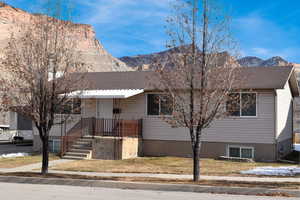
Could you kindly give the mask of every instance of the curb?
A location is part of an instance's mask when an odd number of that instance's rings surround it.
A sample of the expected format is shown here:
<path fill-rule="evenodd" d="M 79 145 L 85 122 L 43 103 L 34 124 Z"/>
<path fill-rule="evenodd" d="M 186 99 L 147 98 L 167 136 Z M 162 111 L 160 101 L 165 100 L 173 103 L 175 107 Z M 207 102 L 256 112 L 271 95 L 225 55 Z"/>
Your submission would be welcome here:
<path fill-rule="evenodd" d="M 50 178 L 23 177 L 10 176 L 0 176 L 0 182 L 11 183 L 39 184 L 54 185 L 82 186 L 87 187 L 98 187 L 107 188 L 124 189 L 143 190 L 166 191 L 187 192 L 206 193 L 225 194 L 248 195 L 276 194 L 277 193 L 287 194 L 296 197 L 300 197 L 300 190 L 271 189 L 259 188 L 230 187 L 210 186 L 203 186 L 187 184 L 165 184 L 157 183 L 135 182 L 114 181 L 102 180 L 90 180 L 72 179 Z"/>

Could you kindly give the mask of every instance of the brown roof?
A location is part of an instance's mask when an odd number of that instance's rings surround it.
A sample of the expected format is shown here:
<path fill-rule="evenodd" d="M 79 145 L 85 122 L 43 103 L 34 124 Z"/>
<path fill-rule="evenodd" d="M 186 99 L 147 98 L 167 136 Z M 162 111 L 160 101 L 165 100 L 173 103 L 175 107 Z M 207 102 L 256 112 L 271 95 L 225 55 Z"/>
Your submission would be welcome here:
<path fill-rule="evenodd" d="M 244 78 L 245 76 L 246 81 L 243 89 L 283 89 L 285 85 L 289 79 L 293 71 L 293 67 L 289 66 L 285 66 L 287 67 L 243 67 L 241 73 Z"/>
<path fill-rule="evenodd" d="M 283 89 L 288 80 L 290 81 L 293 92 L 297 95 L 299 95 L 299 90 L 293 67 L 291 66 L 284 67 L 245 67 L 241 68 L 241 76 L 246 78 L 243 84 L 243 88 L 239 89 Z M 146 89 L 144 90 L 150 89 L 147 83 L 148 77 L 155 72 L 145 71 L 132 71 L 130 72 L 91 72 L 87 74 L 86 78 L 90 84 L 89 89 Z"/>
<path fill-rule="evenodd" d="M 145 89 L 146 85 L 146 81 L 147 77 L 150 72 L 128 71 L 130 72 L 89 72 L 85 77 L 85 78 L 89 83 L 89 89 Z"/>

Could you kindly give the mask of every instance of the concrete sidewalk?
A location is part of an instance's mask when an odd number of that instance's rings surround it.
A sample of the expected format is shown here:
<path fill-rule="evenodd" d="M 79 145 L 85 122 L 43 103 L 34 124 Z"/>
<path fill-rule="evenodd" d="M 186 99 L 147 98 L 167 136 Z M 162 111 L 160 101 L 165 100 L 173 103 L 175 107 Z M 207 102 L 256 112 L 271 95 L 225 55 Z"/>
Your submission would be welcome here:
<path fill-rule="evenodd" d="M 113 173 L 91 172 L 87 172 L 67 171 L 49 170 L 49 173 L 67 174 L 82 175 L 86 176 L 109 177 L 142 177 L 151 178 L 174 179 L 193 179 L 192 175 L 180 174 L 162 174 L 140 173 Z M 199 179 L 206 180 L 223 180 L 232 181 L 255 182 L 289 182 L 300 183 L 300 178 L 290 177 L 259 177 L 237 176 L 208 176 L 202 175 Z M 42 163 L 37 163 L 14 168 L 8 169 L 0 169 L 0 172 L 4 173 L 15 172 L 40 172 L 37 169 L 41 168 Z M 49 167 L 56 166 L 54 165 L 66 163 L 74 161 L 75 160 L 60 159 L 60 160 L 49 161 Z"/>
<path fill-rule="evenodd" d="M 167 174 L 161 174 L 139 173 L 111 173 L 83 172 L 65 171 L 49 170 L 49 173 L 67 174 L 82 175 L 87 176 L 108 177 L 141 177 L 152 178 L 173 179 L 191 179 L 194 177 L 191 175 Z M 277 178 L 271 177 L 245 177 L 235 176 L 237 177 L 231 176 L 208 176 L 202 175 L 199 179 L 206 180 L 222 180 L 233 181 L 254 182 L 289 182 L 300 183 L 300 178 L 288 177 Z"/>
<path fill-rule="evenodd" d="M 0 172 L 8 173 L 9 172 L 29 172 L 42 167 L 42 163 L 40 162 L 41 163 L 36 163 L 27 165 L 14 168 L 12 168 L 0 169 Z M 75 160 L 60 159 L 58 160 L 49 161 L 49 167 L 56 166 L 54 165 L 70 162 Z"/>

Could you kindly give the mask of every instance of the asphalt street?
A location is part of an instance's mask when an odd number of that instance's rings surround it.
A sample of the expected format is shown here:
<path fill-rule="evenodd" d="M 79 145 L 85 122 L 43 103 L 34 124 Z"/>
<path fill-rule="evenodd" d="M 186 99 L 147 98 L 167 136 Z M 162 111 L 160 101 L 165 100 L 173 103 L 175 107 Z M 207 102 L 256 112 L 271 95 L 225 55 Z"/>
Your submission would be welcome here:
<path fill-rule="evenodd" d="M 60 200 L 106 200 L 181 200 L 185 199 L 192 200 L 283 200 L 287 200 L 300 199 L 300 198 L 293 198 L 271 197 L 249 196 L 228 195 L 210 194 L 199 193 L 177 192 L 152 191 L 134 190 L 108 189 L 110 188 L 95 188 L 87 187 L 67 186 L 45 185 L 31 184 L 0 183 L 0 195 L 1 199 L 14 200 Z"/>
<path fill-rule="evenodd" d="M 20 152 L 25 153 L 29 153 L 33 151 L 33 147 L 31 146 L 17 146 L 14 144 L 0 144 L 0 155 L 5 154 L 14 153 L 18 153 Z"/>

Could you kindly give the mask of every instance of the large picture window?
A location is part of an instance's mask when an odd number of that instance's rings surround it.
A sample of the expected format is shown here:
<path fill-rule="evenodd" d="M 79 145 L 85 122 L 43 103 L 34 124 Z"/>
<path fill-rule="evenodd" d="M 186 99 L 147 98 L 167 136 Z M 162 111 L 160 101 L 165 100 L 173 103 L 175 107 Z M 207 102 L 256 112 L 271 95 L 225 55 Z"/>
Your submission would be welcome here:
<path fill-rule="evenodd" d="M 173 103 L 172 98 L 166 95 L 162 94 L 147 94 L 147 114 L 150 115 L 172 115 L 173 110 L 172 105 L 173 107 Z"/>
<path fill-rule="evenodd" d="M 257 111 L 257 98 L 256 93 L 244 92 L 240 93 L 233 93 L 229 95 L 229 100 L 228 100 L 226 105 L 226 109 L 230 116 L 245 117 L 253 117 L 257 116 L 256 109 Z"/>

